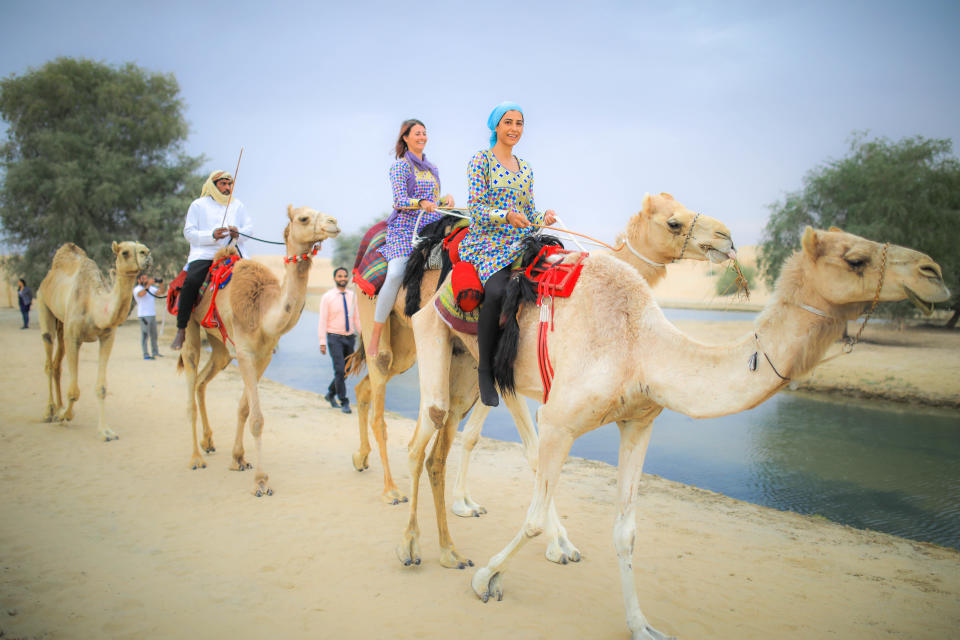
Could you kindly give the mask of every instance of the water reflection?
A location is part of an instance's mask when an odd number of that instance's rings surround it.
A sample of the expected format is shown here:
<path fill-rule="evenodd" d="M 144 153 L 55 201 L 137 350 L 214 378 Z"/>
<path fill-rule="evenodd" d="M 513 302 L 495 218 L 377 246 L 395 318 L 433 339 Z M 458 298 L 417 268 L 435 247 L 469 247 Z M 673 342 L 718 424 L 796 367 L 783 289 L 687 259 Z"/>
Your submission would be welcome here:
<path fill-rule="evenodd" d="M 937 412 L 847 401 L 838 401 L 783 392 L 757 408 L 731 416 L 699 421 L 667 410 L 657 418 L 644 471 L 772 508 L 822 516 L 840 523 L 960 548 L 960 419 L 955 412 Z M 316 336 L 317 314 L 306 312 L 297 327 L 283 338 L 265 377 L 302 389 L 323 394 L 333 374 L 329 357 L 319 355 Z M 570 455 L 616 464 L 620 436 L 616 425 L 607 425 L 576 440 Z M 386 409 L 414 419 L 418 409 L 418 381 L 416 367 L 389 383 Z M 484 427 L 485 437 L 520 442 L 510 415 L 502 406 L 493 410 Z M 746 320 L 753 314 L 689 311 L 677 318 L 671 309 L 671 319 Z M 538 406 L 530 400 L 531 413 Z"/>

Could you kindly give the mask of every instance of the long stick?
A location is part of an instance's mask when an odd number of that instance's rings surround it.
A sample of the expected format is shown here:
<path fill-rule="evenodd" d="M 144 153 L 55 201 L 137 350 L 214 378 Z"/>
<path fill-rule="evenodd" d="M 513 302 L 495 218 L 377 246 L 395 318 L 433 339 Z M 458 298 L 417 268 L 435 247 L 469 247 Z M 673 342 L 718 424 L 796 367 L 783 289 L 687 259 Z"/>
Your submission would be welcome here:
<path fill-rule="evenodd" d="M 233 174 L 233 187 L 228 197 L 228 201 L 226 205 L 222 221 L 221 222 L 221 227 L 223 227 L 225 223 L 230 203 L 232 199 L 232 195 L 235 190 L 240 161 L 241 160 L 244 148 L 242 146 L 240 152 L 235 170 Z M 233 241 L 233 237 L 228 243 L 228 247 L 231 241 Z"/>

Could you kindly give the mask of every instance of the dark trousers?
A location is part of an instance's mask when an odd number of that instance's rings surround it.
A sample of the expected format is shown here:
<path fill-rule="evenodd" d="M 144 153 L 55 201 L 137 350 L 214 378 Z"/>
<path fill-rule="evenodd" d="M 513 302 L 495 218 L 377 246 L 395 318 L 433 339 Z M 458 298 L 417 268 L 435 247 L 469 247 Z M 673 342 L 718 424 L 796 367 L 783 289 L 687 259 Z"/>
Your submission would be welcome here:
<path fill-rule="evenodd" d="M 21 305 L 20 310 L 22 315 L 23 321 L 23 328 L 27 328 L 29 324 L 29 312 L 30 308 L 29 306 L 25 308 Z"/>
<path fill-rule="evenodd" d="M 500 318 L 504 293 L 511 274 L 511 267 L 507 266 L 490 276 L 484 285 L 484 294 L 478 320 L 478 350 L 479 354 L 478 369 L 491 372 L 494 351 L 501 335 Z"/>
<path fill-rule="evenodd" d="M 327 333 L 327 343 L 328 351 L 333 363 L 335 377 L 328 387 L 328 394 L 337 396 L 342 405 L 348 402 L 345 381 L 345 361 L 354 351 L 355 336 L 351 335 L 347 336 L 333 333 Z"/>
<path fill-rule="evenodd" d="M 188 325 L 193 308 L 197 300 L 198 292 L 204 281 L 212 264 L 212 260 L 194 260 L 188 264 L 186 277 L 179 295 L 178 305 L 177 324 L 177 329 L 185 329 Z"/>

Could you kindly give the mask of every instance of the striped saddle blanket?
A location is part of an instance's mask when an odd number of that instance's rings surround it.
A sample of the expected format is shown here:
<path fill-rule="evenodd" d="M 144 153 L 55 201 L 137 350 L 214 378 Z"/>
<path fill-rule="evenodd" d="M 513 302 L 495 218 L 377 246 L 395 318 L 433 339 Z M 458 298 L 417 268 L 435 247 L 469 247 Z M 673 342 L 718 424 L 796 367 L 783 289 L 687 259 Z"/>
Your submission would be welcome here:
<path fill-rule="evenodd" d="M 439 294 L 434 301 L 435 307 L 442 320 L 449 326 L 456 331 L 476 336 L 479 314 L 479 306 L 468 312 L 463 311 L 458 304 L 453 289 L 451 281 L 449 277 L 441 287 Z"/>
<path fill-rule="evenodd" d="M 372 226 L 363 237 L 359 246 L 353 270 L 353 280 L 361 291 L 369 297 L 375 297 L 385 281 L 387 266 L 387 261 L 379 251 L 386 245 L 387 223 L 383 221 Z"/>

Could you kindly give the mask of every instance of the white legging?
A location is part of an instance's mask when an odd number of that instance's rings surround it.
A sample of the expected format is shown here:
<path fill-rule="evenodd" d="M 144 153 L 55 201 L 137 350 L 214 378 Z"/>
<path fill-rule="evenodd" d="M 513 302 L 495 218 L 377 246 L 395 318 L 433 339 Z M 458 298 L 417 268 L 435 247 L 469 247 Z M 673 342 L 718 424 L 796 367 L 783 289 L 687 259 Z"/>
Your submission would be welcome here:
<path fill-rule="evenodd" d="M 375 322 L 380 323 L 385 323 L 390 313 L 394 306 L 398 292 L 402 283 L 407 257 L 402 257 L 389 260 L 385 280 L 378 294 L 377 299 L 374 318 Z"/>

